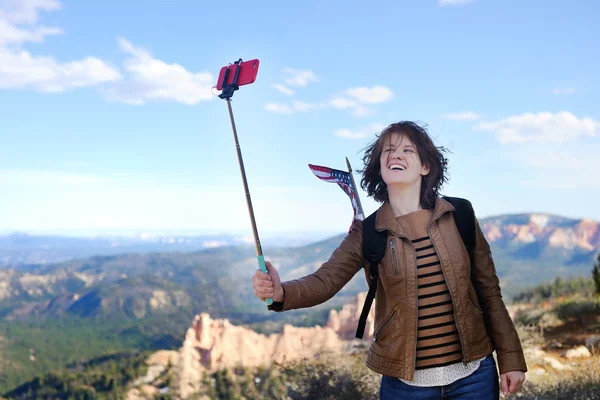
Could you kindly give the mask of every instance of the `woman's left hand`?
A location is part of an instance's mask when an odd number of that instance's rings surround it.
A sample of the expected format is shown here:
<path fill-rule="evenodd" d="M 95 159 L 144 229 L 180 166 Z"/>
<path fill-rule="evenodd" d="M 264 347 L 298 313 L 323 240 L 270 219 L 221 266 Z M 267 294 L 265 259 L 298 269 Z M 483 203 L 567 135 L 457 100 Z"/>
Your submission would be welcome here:
<path fill-rule="evenodd" d="M 516 393 L 520 389 L 522 385 L 525 380 L 525 374 L 521 371 L 511 371 L 501 375 L 501 390 L 505 396 L 511 393 Z"/>

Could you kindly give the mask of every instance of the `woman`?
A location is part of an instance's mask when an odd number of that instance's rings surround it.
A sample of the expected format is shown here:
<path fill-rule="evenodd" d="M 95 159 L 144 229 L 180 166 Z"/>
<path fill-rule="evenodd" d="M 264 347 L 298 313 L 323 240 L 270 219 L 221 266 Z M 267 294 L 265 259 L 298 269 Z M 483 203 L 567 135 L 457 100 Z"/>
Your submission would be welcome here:
<path fill-rule="evenodd" d="M 439 196 L 439 190 L 446 180 L 447 159 L 441 154 L 445 149 L 436 147 L 424 129 L 413 122 L 398 122 L 387 127 L 365 151 L 362 185 L 369 195 L 382 204 L 377 211 L 376 229 L 387 231 L 388 248 L 379 268 L 379 279 L 375 305 L 375 332 L 367 357 L 367 367 L 381 374 L 380 399 L 498 399 L 500 387 L 505 395 L 516 392 L 522 385 L 527 369 L 519 337 L 503 302 L 498 279 L 489 246 L 476 219 L 476 236 L 475 247 L 470 259 L 455 224 L 452 205 Z M 327 261 L 317 271 L 302 278 L 281 283 L 276 269 L 267 261 L 268 275 L 257 270 L 252 280 L 255 294 L 263 300 L 269 297 L 273 299 L 272 311 L 282 311 L 315 306 L 333 297 L 366 264 L 362 254 L 362 223 L 356 220 L 351 230 Z M 496 351 L 501 378 L 499 386 L 496 364 L 491 353 Z M 479 299 L 471 279 L 475 280 L 479 289 Z"/>

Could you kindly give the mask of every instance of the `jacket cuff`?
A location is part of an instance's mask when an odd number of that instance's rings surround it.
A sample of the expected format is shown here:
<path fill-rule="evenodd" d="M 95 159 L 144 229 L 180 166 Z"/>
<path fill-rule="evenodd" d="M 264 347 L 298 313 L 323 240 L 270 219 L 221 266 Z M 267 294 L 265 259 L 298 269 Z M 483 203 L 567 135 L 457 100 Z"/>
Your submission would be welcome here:
<path fill-rule="evenodd" d="M 273 302 L 272 304 L 267 306 L 268 310 L 279 312 L 277 311 L 283 311 L 284 307 L 284 303 L 282 302 Z"/>
<path fill-rule="evenodd" d="M 285 305 L 284 303 L 286 298 L 285 293 L 286 295 L 285 286 L 284 288 L 282 283 L 282 287 L 284 294 L 284 302 L 276 302 L 274 301 L 271 305 L 267 305 L 268 310 L 278 312 L 284 311 L 285 309 Z"/>
<path fill-rule="evenodd" d="M 528 370 L 525 358 L 523 352 L 512 352 L 508 353 L 497 353 L 500 375 L 508 372 L 517 371 L 527 372 Z"/>

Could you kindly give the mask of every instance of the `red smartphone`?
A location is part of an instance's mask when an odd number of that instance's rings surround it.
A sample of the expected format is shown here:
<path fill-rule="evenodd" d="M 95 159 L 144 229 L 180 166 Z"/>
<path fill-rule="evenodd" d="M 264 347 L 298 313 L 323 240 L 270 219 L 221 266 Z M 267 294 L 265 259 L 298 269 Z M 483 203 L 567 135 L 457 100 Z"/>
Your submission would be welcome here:
<path fill-rule="evenodd" d="M 218 91 L 223 89 L 223 81 L 225 74 L 226 70 L 229 70 L 226 84 L 230 84 L 234 82 L 233 81 L 237 67 L 240 65 L 240 70 L 238 75 L 237 84 L 239 86 L 250 84 L 255 82 L 257 75 L 259 64 L 259 59 L 252 59 L 254 60 L 245 61 L 238 64 L 233 64 L 223 67 L 220 71 L 216 87 Z"/>

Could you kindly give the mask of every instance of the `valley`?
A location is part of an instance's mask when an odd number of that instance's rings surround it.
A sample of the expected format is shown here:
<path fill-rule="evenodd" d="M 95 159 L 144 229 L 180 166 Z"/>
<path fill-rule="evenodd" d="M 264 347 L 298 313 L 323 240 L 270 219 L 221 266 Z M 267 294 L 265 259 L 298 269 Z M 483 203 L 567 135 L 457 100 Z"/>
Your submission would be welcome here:
<path fill-rule="evenodd" d="M 363 274 L 359 273 L 331 300 L 310 310 L 297 310 L 281 314 L 268 312 L 264 304 L 254 296 L 249 279 L 256 268 L 254 248 L 246 244 L 225 244 L 193 251 L 150 251 L 92 255 L 88 257 L 75 257 L 58 262 L 13 264 L 0 269 L 0 394 L 49 371 L 69 371 L 70 366 L 114 354 L 163 350 L 177 351 L 181 346 L 190 323 L 198 313 L 206 313 L 215 319 L 226 319 L 231 323 L 265 335 L 281 333 L 286 325 L 302 328 L 327 325 L 332 310 L 339 310 L 367 288 Z M 534 214 L 521 214 L 481 219 L 481 226 L 490 243 L 506 302 L 530 286 L 556 279 L 589 278 L 595 256 L 600 248 L 600 231 L 598 222 Z M 279 271 L 283 280 L 293 279 L 315 271 L 329 256 L 344 236 L 340 235 L 300 246 L 263 245 L 263 250 Z M 80 242 L 65 247 L 69 255 L 75 255 Z M 22 255 L 40 251 L 34 247 Z M 0 256 L 13 253 L 0 249 Z"/>

